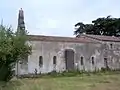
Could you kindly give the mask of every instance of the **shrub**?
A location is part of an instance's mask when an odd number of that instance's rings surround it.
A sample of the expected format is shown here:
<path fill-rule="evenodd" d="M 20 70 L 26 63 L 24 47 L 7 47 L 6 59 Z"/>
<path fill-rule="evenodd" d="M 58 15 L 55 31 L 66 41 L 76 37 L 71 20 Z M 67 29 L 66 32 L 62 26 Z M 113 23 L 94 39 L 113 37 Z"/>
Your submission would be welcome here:
<path fill-rule="evenodd" d="M 6 28 L 5 26 L 1 25 L 0 26 L 0 81 L 8 81 L 13 77 L 14 73 L 13 68 L 15 67 L 15 63 L 20 60 L 24 59 L 25 56 L 28 56 L 31 52 L 31 47 L 26 44 L 27 37 L 26 36 L 26 31 L 24 30 L 16 30 L 18 31 L 14 33 L 11 28 Z"/>

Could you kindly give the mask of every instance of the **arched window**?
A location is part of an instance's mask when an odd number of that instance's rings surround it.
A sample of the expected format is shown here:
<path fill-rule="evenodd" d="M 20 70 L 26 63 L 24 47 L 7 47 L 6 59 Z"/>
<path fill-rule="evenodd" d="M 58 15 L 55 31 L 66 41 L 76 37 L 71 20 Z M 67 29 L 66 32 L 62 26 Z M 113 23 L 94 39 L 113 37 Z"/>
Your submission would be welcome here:
<path fill-rule="evenodd" d="M 55 55 L 53 58 L 53 64 L 56 65 L 57 61 L 56 62 L 57 57 Z"/>
<path fill-rule="evenodd" d="M 83 62 L 83 57 L 81 57 L 81 65 L 85 64 Z"/>
<path fill-rule="evenodd" d="M 108 67 L 108 63 L 107 58 L 104 58 L 104 64 L 107 69 Z"/>
<path fill-rule="evenodd" d="M 39 58 L 39 67 L 42 67 L 43 65 L 43 57 L 41 55 Z"/>
<path fill-rule="evenodd" d="M 92 65 L 94 65 L 94 57 L 90 58 L 92 59 Z"/>
<path fill-rule="evenodd" d="M 110 44 L 110 48 L 112 49 L 113 48 L 113 44 Z"/>

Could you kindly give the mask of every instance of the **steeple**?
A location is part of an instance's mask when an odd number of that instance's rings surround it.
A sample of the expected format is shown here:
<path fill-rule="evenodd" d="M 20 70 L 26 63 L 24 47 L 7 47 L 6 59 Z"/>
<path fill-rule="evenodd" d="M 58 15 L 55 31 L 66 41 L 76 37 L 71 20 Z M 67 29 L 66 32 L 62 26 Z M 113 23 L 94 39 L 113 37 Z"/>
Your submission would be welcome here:
<path fill-rule="evenodd" d="M 24 16 L 24 11 L 22 9 L 22 7 L 19 11 L 18 18 L 18 29 L 23 30 L 24 29 L 25 31 L 25 29 Z"/>

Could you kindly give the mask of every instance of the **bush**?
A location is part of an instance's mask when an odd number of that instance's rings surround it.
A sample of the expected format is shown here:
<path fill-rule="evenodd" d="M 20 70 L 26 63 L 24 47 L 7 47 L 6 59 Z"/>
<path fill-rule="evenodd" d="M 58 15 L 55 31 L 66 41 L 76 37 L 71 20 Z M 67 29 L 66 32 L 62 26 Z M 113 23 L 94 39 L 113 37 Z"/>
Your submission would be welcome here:
<path fill-rule="evenodd" d="M 0 68 L 0 81 L 6 81 L 6 82 L 10 80 L 13 76 L 14 75 L 14 71 L 12 70 L 11 66 L 7 65 L 2 65 Z"/>
<path fill-rule="evenodd" d="M 18 31 L 14 33 L 11 28 L 6 28 L 5 26 L 1 25 L 0 26 L 0 81 L 9 81 L 13 76 L 13 72 L 14 74 L 13 69 L 14 67 L 16 62 L 20 60 L 25 60 L 25 57 L 29 55 L 30 53 L 31 55 L 31 47 L 25 42 L 28 40 L 26 34 L 27 34 L 25 30 L 16 30 Z"/>

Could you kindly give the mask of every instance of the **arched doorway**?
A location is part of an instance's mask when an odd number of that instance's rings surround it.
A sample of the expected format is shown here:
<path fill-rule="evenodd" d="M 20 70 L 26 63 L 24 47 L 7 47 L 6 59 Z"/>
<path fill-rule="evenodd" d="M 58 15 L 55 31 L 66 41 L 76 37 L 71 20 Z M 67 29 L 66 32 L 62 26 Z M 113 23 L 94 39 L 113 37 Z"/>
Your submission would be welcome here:
<path fill-rule="evenodd" d="M 74 70 L 74 51 L 71 49 L 66 49 L 65 52 L 65 58 L 66 66 L 66 70 Z"/>

